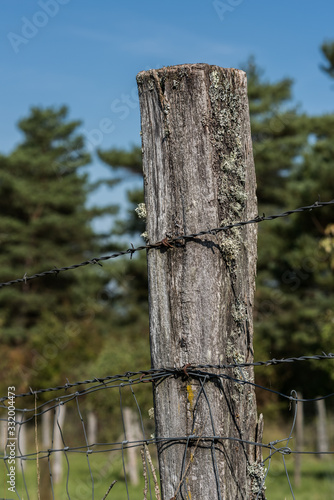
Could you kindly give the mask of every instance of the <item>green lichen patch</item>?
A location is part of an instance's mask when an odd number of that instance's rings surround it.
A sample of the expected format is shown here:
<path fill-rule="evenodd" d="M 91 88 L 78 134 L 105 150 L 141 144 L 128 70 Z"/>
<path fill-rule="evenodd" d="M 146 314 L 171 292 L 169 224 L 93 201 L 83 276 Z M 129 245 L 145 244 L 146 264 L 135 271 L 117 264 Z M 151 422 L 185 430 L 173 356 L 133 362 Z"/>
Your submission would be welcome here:
<path fill-rule="evenodd" d="M 155 87 L 154 81 L 155 80 L 151 79 L 148 82 L 148 90 L 152 92 L 153 91 Z"/>
<path fill-rule="evenodd" d="M 142 219 L 146 220 L 147 214 L 146 207 L 145 203 L 139 203 L 137 207 L 135 208 L 135 212 L 136 212 L 138 217 Z"/>
<path fill-rule="evenodd" d="M 146 221 L 147 216 L 147 212 L 145 203 L 139 203 L 137 207 L 136 206 L 135 211 L 137 215 L 140 219 L 144 219 Z M 141 234 L 141 236 L 147 243 L 149 240 L 147 231 L 145 231 L 145 232 Z"/>
<path fill-rule="evenodd" d="M 172 88 L 177 90 L 178 89 L 179 89 L 180 82 L 179 81 L 174 79 L 172 83 Z"/>
<path fill-rule="evenodd" d="M 235 261 L 237 257 L 240 250 L 241 240 L 239 233 L 238 234 L 232 233 L 233 229 L 228 232 L 231 234 L 224 234 L 220 242 L 220 251 L 223 258 L 226 264 L 229 268 L 233 269 Z M 221 224 L 224 225 L 226 224 Z"/>
<path fill-rule="evenodd" d="M 215 147 L 219 163 L 218 177 L 220 181 L 218 196 L 221 218 L 221 225 L 227 225 L 241 220 L 245 212 L 247 197 L 245 183 L 245 174 L 244 151 L 242 145 L 241 129 L 242 103 L 238 89 L 233 81 L 233 75 L 213 69 L 209 74 L 210 82 L 209 92 L 214 130 Z M 232 268 L 240 251 L 241 237 L 241 229 L 226 231 L 222 237 L 221 246 L 221 253 L 227 265 Z"/>
<path fill-rule="evenodd" d="M 181 79 L 185 77 L 188 77 L 189 71 L 187 67 L 185 67 L 181 66 L 178 70 L 177 74 L 179 79 Z"/>
<path fill-rule="evenodd" d="M 220 88 L 220 79 L 219 74 L 217 70 L 213 70 L 210 74 L 210 80 L 212 84 L 212 87 L 216 89 Z"/>
<path fill-rule="evenodd" d="M 227 341 L 226 353 L 230 363 L 238 364 L 242 364 L 245 362 L 245 358 L 243 354 L 238 350 L 231 340 Z M 235 379 L 249 381 L 249 376 L 248 372 L 244 369 L 240 370 L 240 368 L 236 367 L 233 370 L 233 376 Z M 236 403 L 240 402 L 239 399 L 238 393 L 241 394 L 244 392 L 244 384 L 237 382 L 234 385 L 236 392 L 232 398 Z"/>
<path fill-rule="evenodd" d="M 233 304 L 232 311 L 232 317 L 238 327 L 242 326 L 245 321 L 247 317 L 247 309 L 244 303 L 239 299 Z"/>
<path fill-rule="evenodd" d="M 240 136 L 241 125 L 240 120 L 240 115 L 241 105 L 240 98 L 236 90 L 231 83 L 228 77 L 224 77 L 223 73 L 213 70 L 209 76 L 211 84 L 209 88 L 209 94 L 213 116 L 215 122 L 216 128 L 215 132 L 216 146 L 221 152 L 226 153 L 226 145 L 230 152 L 236 151 L 236 147 L 241 145 Z"/>
<path fill-rule="evenodd" d="M 249 463 L 247 466 L 247 473 L 251 479 L 251 489 L 253 494 L 259 494 L 259 492 L 263 491 L 267 488 L 264 486 L 264 482 L 266 474 L 266 469 L 262 463 L 258 463 L 254 462 L 255 463 Z"/>
<path fill-rule="evenodd" d="M 230 338 L 228 338 L 226 345 L 226 353 L 227 357 L 231 363 L 233 360 L 235 352 L 235 348 L 234 344 Z"/>

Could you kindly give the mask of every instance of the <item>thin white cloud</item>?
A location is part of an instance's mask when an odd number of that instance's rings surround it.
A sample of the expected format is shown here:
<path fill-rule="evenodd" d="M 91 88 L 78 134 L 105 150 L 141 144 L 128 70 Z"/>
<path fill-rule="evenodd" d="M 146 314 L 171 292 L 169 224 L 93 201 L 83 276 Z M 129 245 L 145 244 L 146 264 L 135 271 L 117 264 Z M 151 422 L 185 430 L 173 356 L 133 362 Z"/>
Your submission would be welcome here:
<path fill-rule="evenodd" d="M 91 41 L 103 43 L 117 43 L 119 39 L 119 35 L 113 35 L 112 33 L 99 31 L 90 29 L 87 29 L 75 26 L 69 26 L 67 30 L 68 34 L 72 37 L 77 37 L 85 39 Z"/>
<path fill-rule="evenodd" d="M 120 34 L 81 28 L 76 26 L 69 27 L 69 34 L 88 40 L 105 44 L 111 44 L 120 51 L 133 55 L 152 56 L 161 58 L 168 57 L 194 57 L 202 58 L 209 54 L 212 56 L 224 56 L 242 53 L 243 49 L 227 43 L 210 40 L 206 37 L 200 37 L 189 30 L 163 25 L 161 26 L 155 26 L 155 32 L 148 36 L 131 37 L 131 39 Z M 140 30 L 140 33 L 148 32 L 145 30 Z"/>
<path fill-rule="evenodd" d="M 150 38 L 144 38 L 129 42 L 128 40 L 122 47 L 124 51 L 134 54 L 139 54 L 149 56 L 156 56 L 165 57 L 185 55 L 195 54 L 199 55 L 208 53 L 212 55 L 229 55 L 235 53 L 235 48 L 227 44 L 212 42 L 208 40 L 201 40 L 197 38 L 191 39 L 193 37 L 184 37 L 183 40 L 175 38 L 167 43 L 165 37 L 152 37 Z"/>

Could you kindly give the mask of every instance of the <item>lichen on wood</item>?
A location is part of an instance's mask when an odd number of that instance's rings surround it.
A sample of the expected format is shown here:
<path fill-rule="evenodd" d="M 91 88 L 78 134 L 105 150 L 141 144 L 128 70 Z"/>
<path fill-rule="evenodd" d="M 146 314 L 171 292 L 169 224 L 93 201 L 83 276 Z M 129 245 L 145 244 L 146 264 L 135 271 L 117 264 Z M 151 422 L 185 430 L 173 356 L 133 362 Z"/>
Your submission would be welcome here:
<path fill-rule="evenodd" d="M 253 380 L 253 368 L 231 369 L 226 372 L 232 378 L 216 384 L 208 379 L 205 383 L 195 378 L 187 378 L 181 367 L 189 364 L 218 364 L 253 361 L 252 339 L 253 335 L 252 312 L 256 256 L 256 229 L 254 225 L 230 230 L 218 235 L 208 235 L 171 248 L 148 250 L 151 355 L 153 368 L 174 366 L 184 373 L 184 377 L 166 379 L 154 388 L 156 437 L 190 436 L 200 431 L 203 436 L 221 435 L 254 441 L 257 430 L 257 418 L 254 388 L 245 382 Z M 150 241 L 161 241 L 166 235 L 177 236 L 253 217 L 256 213 L 255 174 L 252 154 L 245 73 L 241 71 L 202 64 L 176 66 L 142 72 L 137 76 L 141 113 L 145 200 L 147 215 L 147 234 Z M 161 443 L 158 448 L 163 500 L 173 498 L 177 489 L 194 499 L 256 499 L 253 493 L 254 481 L 246 467 L 259 459 L 250 445 L 228 441 L 211 443 L 200 439 L 196 454 L 192 454 L 192 441 L 188 441 L 186 456 L 184 442 Z M 212 449 L 217 453 L 215 467 L 212 461 Z M 191 469 L 184 471 L 184 464 L 191 462 Z M 221 486 L 218 495 L 217 480 Z M 237 383 L 236 378 L 246 383 Z"/>

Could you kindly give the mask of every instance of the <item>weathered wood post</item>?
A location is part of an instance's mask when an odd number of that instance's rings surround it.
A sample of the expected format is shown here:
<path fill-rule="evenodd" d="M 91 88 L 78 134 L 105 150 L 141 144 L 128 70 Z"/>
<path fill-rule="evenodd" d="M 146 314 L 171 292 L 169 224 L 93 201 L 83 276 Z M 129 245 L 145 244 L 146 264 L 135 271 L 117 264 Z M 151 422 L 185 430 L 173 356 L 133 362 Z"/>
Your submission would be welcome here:
<path fill-rule="evenodd" d="M 320 459 L 327 459 L 326 455 L 321 453 L 327 453 L 329 450 L 328 442 L 329 443 L 327 428 L 326 408 L 324 399 L 320 399 L 316 401 L 317 415 L 317 419 L 316 423 L 317 429 L 317 452 L 321 454 L 316 456 Z"/>
<path fill-rule="evenodd" d="M 188 234 L 251 218 L 257 214 L 255 173 L 253 159 L 245 72 L 202 64 L 191 64 L 140 72 L 137 76 L 141 115 L 145 199 L 147 214 L 147 237 L 151 243 L 173 236 Z M 253 330 L 252 311 L 256 265 L 257 228 L 254 224 L 215 235 L 208 235 L 171 248 L 148 250 L 151 357 L 153 368 L 248 362 L 253 360 Z M 259 449 L 237 440 L 260 440 L 262 432 L 258 424 L 254 387 L 228 379 L 189 377 L 185 368 L 184 377 L 170 378 L 154 386 L 156 438 L 172 438 L 158 445 L 162 495 L 164 500 L 177 498 L 200 500 L 256 498 L 263 476 Z M 235 379 L 253 381 L 253 368 L 229 368 L 223 372 Z M 213 374 L 218 372 L 214 369 L 206 369 Z M 175 438 L 190 436 L 188 440 Z"/>
<path fill-rule="evenodd" d="M 59 404 L 58 408 L 55 409 L 54 422 L 53 430 L 52 447 L 56 450 L 62 450 L 64 446 L 61 431 L 65 422 L 66 406 L 62 404 Z M 63 453 L 60 451 L 56 451 L 54 455 L 52 466 L 52 472 L 54 484 L 60 483 L 63 473 Z"/>
<path fill-rule="evenodd" d="M 304 414 L 303 401 L 298 401 L 296 420 L 296 451 L 302 452 L 304 445 Z M 295 466 L 294 475 L 295 486 L 300 487 L 301 483 L 301 473 L 302 455 L 298 453 L 294 455 Z M 304 398 L 300 392 L 297 392 L 297 398 L 301 400 Z"/>
<path fill-rule="evenodd" d="M 124 407 L 123 410 L 124 426 L 126 435 L 126 439 L 130 442 L 133 442 L 141 439 L 141 435 L 139 422 L 136 414 L 132 408 L 128 407 Z M 128 447 L 127 450 L 127 472 L 129 479 L 130 483 L 135 486 L 138 486 L 139 482 L 138 463 L 138 448 L 134 447 Z"/>

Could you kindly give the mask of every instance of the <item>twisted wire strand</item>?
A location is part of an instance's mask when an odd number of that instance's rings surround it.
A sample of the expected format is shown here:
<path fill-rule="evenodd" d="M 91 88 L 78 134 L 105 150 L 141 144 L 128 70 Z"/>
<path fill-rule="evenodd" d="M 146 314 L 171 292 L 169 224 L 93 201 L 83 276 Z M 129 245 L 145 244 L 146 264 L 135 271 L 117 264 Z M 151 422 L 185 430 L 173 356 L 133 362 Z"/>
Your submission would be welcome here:
<path fill-rule="evenodd" d="M 216 365 L 190 364 L 180 367 L 170 367 L 154 368 L 133 372 L 127 372 L 123 374 L 111 375 L 103 377 L 98 377 L 81 381 L 71 382 L 62 385 L 34 390 L 30 388 L 31 391 L 15 395 L 15 398 L 21 398 L 50 392 L 63 391 L 67 394 L 63 398 L 74 398 L 81 395 L 101 389 L 136 385 L 140 383 L 148 383 L 158 381 L 168 377 L 196 377 L 203 378 L 218 377 L 227 378 L 242 384 L 255 384 L 243 379 L 237 379 L 221 373 L 215 373 L 205 372 L 201 370 L 227 370 L 233 368 L 256 367 L 315 360 L 317 361 L 334 360 L 334 353 L 324 354 L 318 355 L 305 355 L 305 356 L 276 359 L 246 363 L 237 363 Z M 70 389 L 85 385 L 92 385 L 92 387 L 84 388 L 73 393 L 66 393 Z M 9 399 L 8 395 L 0 397 L 0 408 L 5 407 L 4 402 Z M 271 391 L 295 401 L 295 399 L 282 393 L 273 390 Z M 327 396 L 316 398 L 299 401 L 313 401 L 327 397 Z M 256 386 L 265 390 L 271 390 L 265 387 L 257 385 Z M 47 404 L 43 403 L 37 408 L 42 408 Z M 53 399 L 53 401 L 59 401 L 59 396 Z"/>
<path fill-rule="evenodd" d="M 290 443 L 296 420 L 298 402 L 309 402 L 334 396 L 330 394 L 314 399 L 299 399 L 295 390 L 288 395 L 258 385 L 256 386 L 276 393 L 290 401 L 289 406 L 294 402 L 294 412 L 292 425 L 288 437 L 265 443 L 240 437 L 219 434 L 213 424 L 208 432 L 198 434 L 193 425 L 189 435 L 160 436 L 151 435 L 149 438 L 146 433 L 141 410 L 133 389 L 134 384 L 147 383 L 158 383 L 170 377 L 198 378 L 201 388 L 196 401 L 196 406 L 200 397 L 206 401 L 209 417 L 213 423 L 210 405 L 205 388 L 206 383 L 217 378 L 226 379 L 235 383 L 257 385 L 243 378 L 239 379 L 212 370 L 227 370 L 232 368 L 250 366 L 267 366 L 295 362 L 315 360 L 320 361 L 334 359 L 334 353 L 309 356 L 302 356 L 298 358 L 275 359 L 250 363 L 235 363 L 227 365 L 186 365 L 182 367 L 152 369 L 147 371 L 129 372 L 122 374 L 71 383 L 69 382 L 62 386 L 53 387 L 16 395 L 15 397 L 31 396 L 35 402 L 30 409 L 25 402 L 25 409 L 15 408 L 22 416 L 14 422 L 20 428 L 46 412 L 54 413 L 54 418 L 62 437 L 61 447 L 52 447 L 23 453 L 19 446 L 15 458 L 20 461 L 22 477 L 24 481 L 26 473 L 23 466 L 24 461 L 37 461 L 42 458 L 49 461 L 54 454 L 62 453 L 66 459 L 67 466 L 65 470 L 67 498 L 71 499 L 69 487 L 70 471 L 69 454 L 86 455 L 87 467 L 87 480 L 93 495 L 96 487 L 90 455 L 98 455 L 102 453 L 122 452 L 124 478 L 127 473 L 124 460 L 124 451 L 130 448 L 143 447 L 150 445 L 162 445 L 167 446 L 183 444 L 187 448 L 194 445 L 210 449 L 212 461 L 215 465 L 215 453 L 228 441 L 260 448 L 269 454 L 254 465 L 257 481 L 256 489 L 257 499 L 262 498 L 265 481 L 269 473 L 272 457 L 276 454 L 281 456 L 291 494 L 295 498 L 285 461 L 285 456 L 295 454 L 334 455 L 334 451 L 301 451 L 291 449 Z M 108 389 L 119 390 L 119 403 L 124 429 L 124 439 L 111 442 L 90 442 L 84 417 L 79 404 L 79 397 L 83 402 L 87 395 L 93 392 Z M 62 405 L 72 403 L 76 409 L 76 413 L 83 429 L 84 443 L 69 446 L 59 419 L 59 411 Z M 125 387 L 130 388 L 140 421 L 142 435 L 132 440 L 128 439 L 124 425 L 122 392 Z M 61 391 L 65 393 L 36 406 L 37 394 L 50 391 Z M 5 449 L 0 458 L 9 474 L 9 459 L 14 457 L 7 454 Z M 0 409 L 9 409 L 4 403 L 8 397 L 2 397 L 0 401 Z M 69 389 L 89 384 L 89 386 L 71 393 Z M 53 492 L 53 481 L 50 469 L 50 484 Z M 0 418 L 0 421 L 8 421 L 7 418 Z M 24 488 L 29 499 L 27 486 Z M 219 488 L 219 479 L 216 487 Z"/>
<path fill-rule="evenodd" d="M 251 224 L 256 224 L 265 221 L 270 221 L 279 218 L 287 217 L 295 213 L 310 211 L 319 208 L 334 204 L 334 199 L 327 202 L 317 201 L 310 205 L 286 211 L 281 213 L 268 216 L 261 216 L 257 215 L 255 218 L 245 221 L 238 222 L 189 234 L 173 237 L 167 237 L 157 242 L 136 247 L 132 246 L 125 250 L 114 253 L 110 255 L 89 259 L 79 263 L 68 266 L 60 267 L 56 267 L 50 270 L 34 274 L 29 276 L 25 274 L 23 277 L 0 283 L 0 288 L 13 285 L 19 283 L 25 283 L 30 280 L 47 276 L 48 275 L 57 275 L 62 272 L 76 269 L 84 266 L 97 264 L 102 266 L 101 262 L 116 258 L 125 255 L 130 255 L 131 259 L 133 254 L 142 250 L 159 249 L 173 246 L 173 244 L 181 241 L 186 242 L 205 235 L 215 235 L 219 233 L 233 228 L 242 227 Z"/>

